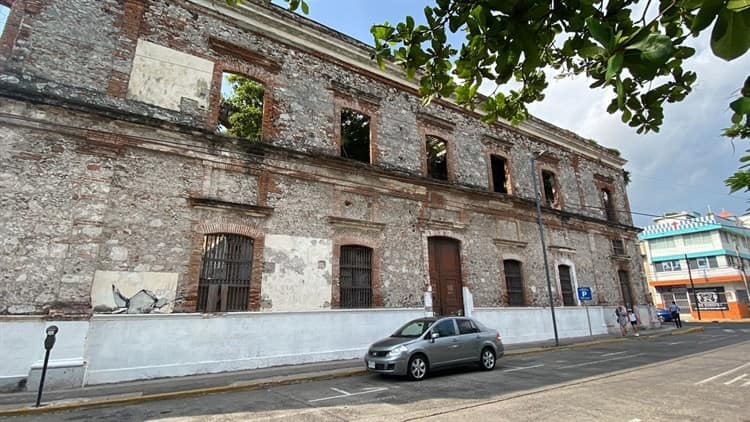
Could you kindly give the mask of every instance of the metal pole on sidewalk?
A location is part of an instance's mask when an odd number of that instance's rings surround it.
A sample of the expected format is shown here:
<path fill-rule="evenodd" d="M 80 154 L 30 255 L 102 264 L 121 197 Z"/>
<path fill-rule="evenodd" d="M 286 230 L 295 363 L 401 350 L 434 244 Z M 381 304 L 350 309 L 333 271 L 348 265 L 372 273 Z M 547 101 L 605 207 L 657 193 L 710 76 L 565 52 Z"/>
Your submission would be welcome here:
<path fill-rule="evenodd" d="M 698 316 L 698 320 L 701 320 L 701 317 L 700 306 L 698 302 L 693 280 L 689 262 L 687 255 L 688 254 L 684 254 L 684 255 L 688 269 L 689 276 L 691 287 L 693 293 L 693 297 Z"/>
<path fill-rule="evenodd" d="M 537 221 L 539 229 L 542 247 L 543 261 L 545 270 L 549 300 L 555 340 L 555 346 L 559 346 L 559 340 L 557 328 L 551 284 L 551 281 L 547 256 L 547 252 L 543 225 L 541 211 L 539 186 L 538 185 L 536 171 L 536 159 L 545 153 L 547 151 L 543 151 L 536 155 L 532 154 L 531 161 L 531 168 L 535 193 L 535 201 L 537 212 Z"/>
<path fill-rule="evenodd" d="M 41 400 L 47 368 L 51 349 L 52 349 L 55 343 L 55 337 L 58 331 L 58 326 L 52 325 L 46 329 L 46 336 L 45 340 L 44 345 L 46 351 L 44 361 L 40 378 L 40 383 L 38 388 L 38 392 L 35 407 L 40 407 Z"/>

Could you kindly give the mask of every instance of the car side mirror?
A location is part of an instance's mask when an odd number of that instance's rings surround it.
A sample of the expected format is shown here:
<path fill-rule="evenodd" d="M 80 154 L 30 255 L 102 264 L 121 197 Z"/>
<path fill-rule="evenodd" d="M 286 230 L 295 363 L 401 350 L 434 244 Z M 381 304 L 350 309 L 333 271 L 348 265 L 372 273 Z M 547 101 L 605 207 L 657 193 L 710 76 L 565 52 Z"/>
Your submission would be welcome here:
<path fill-rule="evenodd" d="M 435 339 L 439 338 L 440 337 L 439 333 L 433 332 L 430 337 L 432 342 L 434 343 Z"/>

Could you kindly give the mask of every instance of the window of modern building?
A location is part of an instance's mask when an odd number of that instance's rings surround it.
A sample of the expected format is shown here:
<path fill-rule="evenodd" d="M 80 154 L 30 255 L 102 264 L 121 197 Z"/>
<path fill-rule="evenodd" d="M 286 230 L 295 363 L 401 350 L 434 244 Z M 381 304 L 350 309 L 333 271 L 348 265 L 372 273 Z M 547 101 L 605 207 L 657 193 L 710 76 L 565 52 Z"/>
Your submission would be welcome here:
<path fill-rule="evenodd" d="M 717 258 L 714 256 L 709 257 L 704 257 L 694 258 L 688 259 L 688 264 L 690 269 L 702 269 L 717 268 L 718 266 Z M 733 257 L 730 255 L 728 255 L 729 260 L 731 263 Z"/>
<path fill-rule="evenodd" d="M 661 272 L 680 271 L 681 269 L 681 264 L 679 260 L 671 260 L 669 261 L 656 262 L 655 267 L 657 272 Z"/>
<path fill-rule="evenodd" d="M 504 260 L 503 262 L 507 296 L 507 302 L 509 306 L 525 306 L 525 299 L 523 281 L 521 262 L 514 260 Z"/>
<path fill-rule="evenodd" d="M 686 247 L 711 247 L 713 243 L 713 238 L 711 232 L 701 232 L 699 233 L 695 233 L 683 235 L 683 242 Z"/>
<path fill-rule="evenodd" d="M 613 254 L 623 256 L 621 255 L 626 255 L 626 253 L 623 240 L 619 239 L 613 239 L 612 242 Z"/>
<path fill-rule="evenodd" d="M 372 307 L 373 300 L 372 289 L 372 249 L 364 246 L 349 245 L 341 247 L 339 267 L 340 305 L 341 308 L 368 308 Z"/>
<path fill-rule="evenodd" d="M 427 135 L 425 143 L 426 147 L 427 169 L 428 177 L 441 180 L 448 180 L 447 145 L 445 141 L 436 137 Z"/>
<path fill-rule="evenodd" d="M 222 76 L 221 95 L 217 130 L 222 133 L 227 133 L 253 141 L 259 141 L 262 136 L 264 88 L 262 83 L 238 74 L 225 72 Z"/>
<path fill-rule="evenodd" d="M 341 156 L 366 163 L 370 163 L 370 132 L 371 128 L 370 123 L 370 117 L 355 110 L 344 108 L 341 112 L 340 128 L 341 140 L 340 138 L 341 152 Z"/>
<path fill-rule="evenodd" d="M 561 290 L 563 301 L 563 306 L 575 306 L 576 302 L 575 297 L 573 291 L 573 287 L 570 266 L 566 265 L 559 265 L 558 268 Z"/>
<path fill-rule="evenodd" d="M 556 181 L 554 173 L 543 169 L 542 174 L 542 178 L 543 192 L 544 196 L 543 200 L 546 206 L 551 207 L 555 207 L 557 204 L 557 188 Z"/>
<path fill-rule="evenodd" d="M 493 192 L 503 193 L 507 194 L 509 192 L 508 185 L 508 172 L 506 160 L 502 157 L 495 155 L 490 155 L 493 187 Z"/>
<path fill-rule="evenodd" d="M 658 252 L 674 248 L 677 246 L 673 237 L 665 237 L 661 238 L 652 239 L 648 241 L 653 254 L 658 254 Z"/>
<path fill-rule="evenodd" d="M 604 209 L 606 217 L 608 221 L 616 221 L 615 211 L 613 199 L 610 190 L 605 188 L 601 190 L 601 197 L 602 205 Z"/>
<path fill-rule="evenodd" d="M 248 237 L 234 234 L 207 234 L 204 239 L 198 290 L 197 310 L 203 312 L 218 312 L 247 311 L 253 262 L 253 239 Z"/>

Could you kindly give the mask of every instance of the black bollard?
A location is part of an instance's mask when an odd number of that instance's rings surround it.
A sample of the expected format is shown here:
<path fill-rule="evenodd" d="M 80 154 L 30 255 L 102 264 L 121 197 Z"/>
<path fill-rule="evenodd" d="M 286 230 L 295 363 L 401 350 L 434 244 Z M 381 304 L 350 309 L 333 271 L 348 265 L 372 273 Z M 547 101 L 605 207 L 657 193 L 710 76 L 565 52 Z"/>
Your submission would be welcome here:
<path fill-rule="evenodd" d="M 58 327 L 54 325 L 50 325 L 46 330 L 46 334 L 47 336 L 44 343 L 44 346 L 46 350 L 45 357 L 42 370 L 36 403 L 36 407 L 39 407 L 40 405 L 42 394 L 48 363 L 50 352 L 53 347 L 55 343 L 56 338 L 55 337 L 58 331 Z"/>

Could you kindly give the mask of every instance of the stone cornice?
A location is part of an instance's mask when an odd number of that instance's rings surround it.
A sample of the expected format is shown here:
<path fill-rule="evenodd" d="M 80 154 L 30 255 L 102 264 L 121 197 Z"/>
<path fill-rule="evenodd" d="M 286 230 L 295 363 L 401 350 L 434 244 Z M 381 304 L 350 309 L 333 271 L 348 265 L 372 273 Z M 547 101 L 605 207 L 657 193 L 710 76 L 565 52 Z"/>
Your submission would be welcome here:
<path fill-rule="evenodd" d="M 252 217 L 259 217 L 264 218 L 272 215 L 274 209 L 270 207 L 266 207 L 247 204 L 243 204 L 225 201 L 214 198 L 191 196 L 189 200 L 190 205 L 196 208 L 221 209 L 239 212 Z"/>
<path fill-rule="evenodd" d="M 337 228 L 362 230 L 369 231 L 381 231 L 387 226 L 383 223 L 374 222 L 363 220 L 344 218 L 343 217 L 329 216 L 328 221 L 331 225 Z"/>
<path fill-rule="evenodd" d="M 518 248 L 524 248 L 527 246 L 528 242 L 509 239 L 502 239 L 496 238 L 498 239 L 493 239 L 493 243 L 498 247 L 502 246 Z"/>

